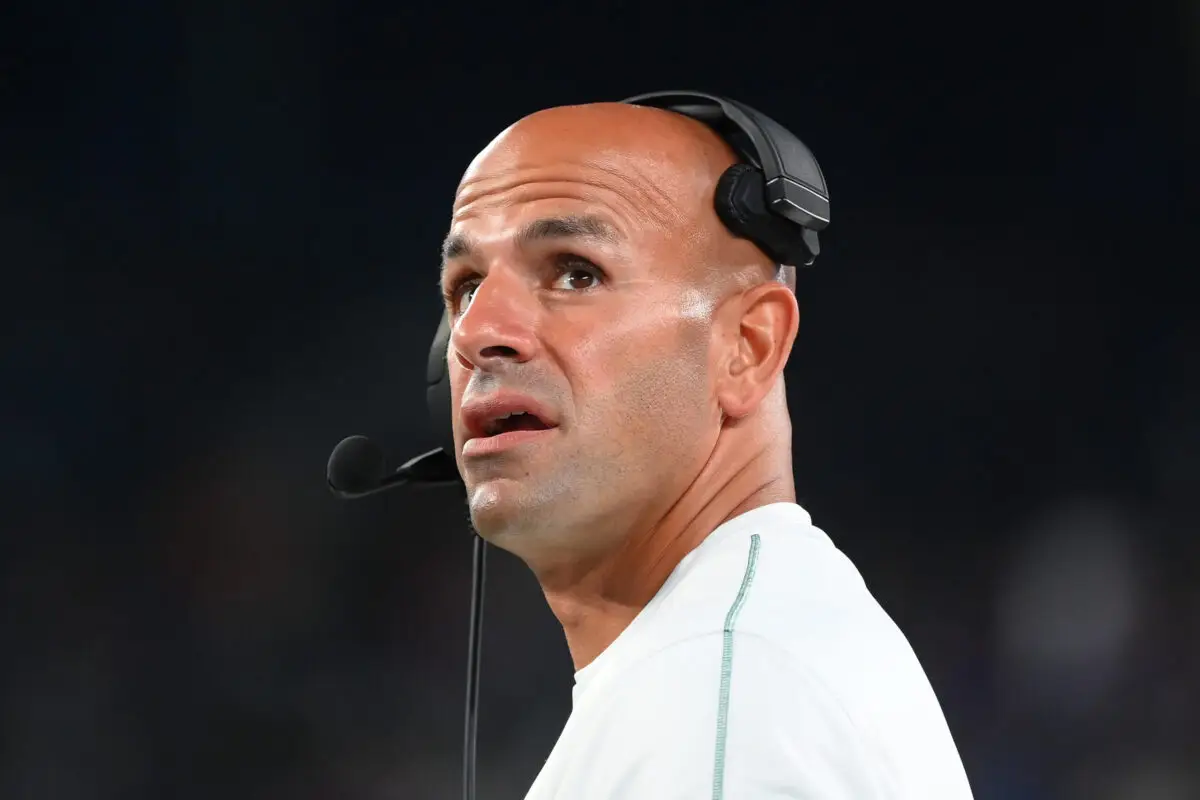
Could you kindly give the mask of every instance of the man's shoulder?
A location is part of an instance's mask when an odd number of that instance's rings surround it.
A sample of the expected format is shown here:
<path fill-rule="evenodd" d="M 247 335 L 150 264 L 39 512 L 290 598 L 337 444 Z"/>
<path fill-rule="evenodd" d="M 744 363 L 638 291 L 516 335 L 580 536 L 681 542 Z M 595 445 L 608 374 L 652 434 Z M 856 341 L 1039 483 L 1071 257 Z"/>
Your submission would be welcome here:
<path fill-rule="evenodd" d="M 785 649 L 793 650 L 802 659 L 813 652 L 813 642 L 831 636 L 844 643 L 854 639 L 892 639 L 899 631 L 867 587 L 853 562 L 834 545 L 828 534 L 810 523 L 806 514 L 795 505 L 794 513 L 781 508 L 772 515 L 762 514 L 735 535 L 721 536 L 698 549 L 696 558 L 685 565 L 675 585 L 669 588 L 657 613 L 661 638 L 678 641 L 704 635 L 722 635 L 728 628 L 738 634 L 752 634 Z"/>
<path fill-rule="evenodd" d="M 815 713 L 825 726 L 859 725 L 886 739 L 893 733 L 884 717 L 909 716 L 927 719 L 931 725 L 944 725 L 941 709 L 923 668 L 907 638 L 869 590 L 855 566 L 822 531 L 814 527 L 769 525 L 726 539 L 694 563 L 656 621 L 657 646 L 646 652 L 638 682 L 672 682 L 664 691 L 678 695 L 711 693 L 723 668 L 732 667 L 731 687 L 742 692 L 757 692 L 794 713 Z M 764 704 L 761 714 L 772 711 Z"/>

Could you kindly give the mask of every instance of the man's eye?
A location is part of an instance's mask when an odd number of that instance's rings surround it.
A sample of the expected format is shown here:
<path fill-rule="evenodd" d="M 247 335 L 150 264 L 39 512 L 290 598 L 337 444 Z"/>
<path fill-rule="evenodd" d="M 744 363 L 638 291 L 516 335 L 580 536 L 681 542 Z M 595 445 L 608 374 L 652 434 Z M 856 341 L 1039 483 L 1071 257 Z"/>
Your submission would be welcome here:
<path fill-rule="evenodd" d="M 558 274 L 553 284 L 555 289 L 566 291 L 585 291 L 598 285 L 602 282 L 603 274 L 598 267 L 585 259 L 574 257 L 564 260 L 558 264 Z"/>
<path fill-rule="evenodd" d="M 454 310 L 456 314 L 462 313 L 470 304 L 476 291 L 479 287 L 480 281 L 479 277 L 465 277 L 456 281 L 445 294 L 445 298 L 450 308 Z"/>

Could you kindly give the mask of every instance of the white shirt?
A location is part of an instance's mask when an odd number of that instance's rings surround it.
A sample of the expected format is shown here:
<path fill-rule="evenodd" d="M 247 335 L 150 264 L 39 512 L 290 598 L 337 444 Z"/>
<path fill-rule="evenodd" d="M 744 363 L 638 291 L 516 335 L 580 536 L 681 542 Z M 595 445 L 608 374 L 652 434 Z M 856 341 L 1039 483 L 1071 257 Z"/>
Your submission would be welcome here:
<path fill-rule="evenodd" d="M 972 792 L 934 691 L 907 640 L 869 592 L 855 567 L 795 503 L 778 503 L 754 509 L 720 526 L 677 566 L 656 596 L 597 659 L 576 673 L 571 716 L 525 800 L 851 800 L 969 800 Z"/>

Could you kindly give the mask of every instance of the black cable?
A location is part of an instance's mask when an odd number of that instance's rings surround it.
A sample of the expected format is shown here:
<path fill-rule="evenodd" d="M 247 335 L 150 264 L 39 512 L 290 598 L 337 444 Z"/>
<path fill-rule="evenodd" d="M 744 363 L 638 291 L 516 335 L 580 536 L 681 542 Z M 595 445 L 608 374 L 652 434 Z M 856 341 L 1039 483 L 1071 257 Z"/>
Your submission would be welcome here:
<path fill-rule="evenodd" d="M 475 800 L 476 774 L 476 753 L 482 634 L 482 618 L 486 565 L 486 542 L 476 534 L 474 540 L 469 631 L 467 687 L 464 739 L 464 800 Z"/>

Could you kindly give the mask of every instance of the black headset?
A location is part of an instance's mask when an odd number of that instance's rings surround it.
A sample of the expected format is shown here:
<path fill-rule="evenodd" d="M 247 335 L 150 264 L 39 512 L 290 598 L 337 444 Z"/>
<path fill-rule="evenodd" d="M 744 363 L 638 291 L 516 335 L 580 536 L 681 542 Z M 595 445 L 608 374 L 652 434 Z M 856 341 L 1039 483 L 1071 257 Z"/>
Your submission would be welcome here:
<path fill-rule="evenodd" d="M 826 228 L 830 221 L 829 198 L 824 177 L 812 153 L 801 141 L 769 117 L 741 103 L 715 95 L 689 91 L 665 91 L 634 96 L 621 102 L 665 109 L 696 119 L 714 129 L 742 160 L 724 171 L 714 190 L 714 207 L 720 219 L 734 235 L 751 241 L 780 266 L 803 267 L 812 265 L 819 253 L 818 232 Z M 404 484 L 460 484 L 461 480 L 454 456 L 451 398 L 447 357 L 451 331 L 449 315 L 444 313 L 429 352 L 427 371 L 427 403 L 439 447 L 412 459 L 387 476 L 383 452 L 364 437 L 348 437 L 332 452 L 327 470 L 328 485 L 340 497 L 353 499 Z M 486 571 L 486 544 L 477 534 L 474 538 L 464 749 L 464 798 L 475 800 L 475 763 L 483 596 Z"/>

